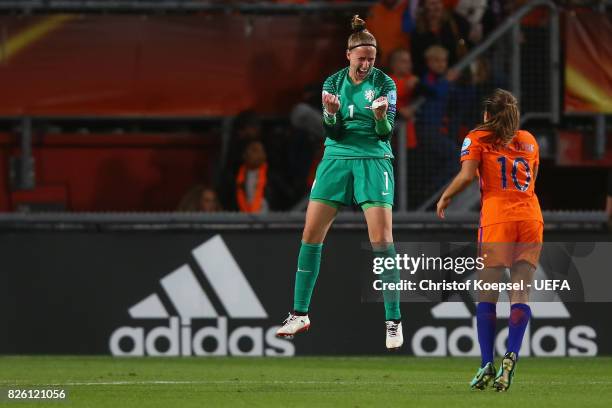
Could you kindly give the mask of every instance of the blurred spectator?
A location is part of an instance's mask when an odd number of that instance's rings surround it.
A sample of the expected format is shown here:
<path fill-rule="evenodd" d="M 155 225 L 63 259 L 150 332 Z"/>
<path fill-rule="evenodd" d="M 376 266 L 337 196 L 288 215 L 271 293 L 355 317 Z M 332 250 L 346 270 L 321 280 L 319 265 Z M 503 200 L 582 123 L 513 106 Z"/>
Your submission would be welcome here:
<path fill-rule="evenodd" d="M 324 131 L 322 122 L 321 95 L 321 84 L 311 84 L 306 86 L 301 96 L 301 100 L 292 108 L 290 115 L 290 121 L 292 126 L 303 133 L 309 140 L 318 142 L 324 140 Z"/>
<path fill-rule="evenodd" d="M 236 177 L 236 200 L 239 212 L 256 213 L 268 212 L 269 206 L 265 191 L 267 186 L 268 166 L 266 153 L 263 144 L 259 141 L 251 141 L 245 147 L 243 155 L 243 163 L 238 169 Z"/>
<path fill-rule="evenodd" d="M 261 140 L 262 130 L 261 122 L 258 116 L 252 111 L 248 110 L 240 113 L 235 117 L 230 138 L 226 141 L 222 151 L 222 156 L 219 174 L 217 176 L 217 185 L 221 201 L 227 209 L 229 203 L 233 202 L 234 198 L 234 191 L 230 189 L 226 182 L 227 177 L 234 175 L 242 160 L 242 154 L 246 145 L 253 140 Z"/>
<path fill-rule="evenodd" d="M 291 130 L 287 137 L 289 142 L 287 148 L 288 165 L 287 170 L 291 176 L 289 180 L 296 193 L 294 201 L 298 201 L 312 184 L 317 166 L 323 154 L 324 131 L 322 121 L 321 88 L 321 83 L 307 85 L 302 94 L 301 100 L 292 108 L 290 115 Z"/>
<path fill-rule="evenodd" d="M 425 53 L 427 67 L 427 71 L 421 80 L 421 86 L 425 94 L 426 98 L 419 111 L 416 122 L 416 132 L 418 140 L 418 149 L 420 160 L 426 160 L 422 164 L 430 173 L 427 178 L 429 190 L 424 191 L 426 197 L 441 188 L 453 175 L 456 171 L 457 165 L 457 146 L 455 141 L 448 137 L 446 130 L 443 126 L 447 112 L 451 82 L 457 79 L 457 74 L 453 72 L 448 72 L 448 51 L 440 46 L 435 45 L 428 48 Z"/>
<path fill-rule="evenodd" d="M 183 212 L 218 212 L 223 210 L 219 201 L 217 193 L 213 188 L 202 185 L 196 185 L 187 192 L 182 198 L 177 210 Z"/>
<path fill-rule="evenodd" d="M 450 82 L 456 79 L 457 74 L 448 70 L 448 50 L 438 45 L 435 45 L 428 48 L 425 53 L 427 69 L 421 80 L 421 88 L 425 94 L 426 99 L 420 109 L 417 122 L 418 126 L 430 128 L 438 134 L 446 114 L 450 89 Z M 431 133 L 430 131 L 425 133 Z"/>
<path fill-rule="evenodd" d="M 412 53 L 415 70 L 419 75 L 424 73 L 426 69 L 424 57 L 424 52 L 433 45 L 439 45 L 448 50 L 449 55 L 448 59 L 451 66 L 467 53 L 469 39 L 470 25 L 464 18 L 453 11 L 445 10 L 442 0 L 425 0 L 424 5 L 418 9 L 416 18 L 409 19 L 410 24 Z"/>
<path fill-rule="evenodd" d="M 389 58 L 389 64 L 390 68 L 389 72 L 397 87 L 397 107 L 399 116 L 406 122 L 401 123 L 406 127 L 406 145 L 408 149 L 414 149 L 417 144 L 414 121 L 415 108 L 411 105 L 414 101 L 415 90 L 419 81 L 418 77 L 412 73 L 412 60 L 409 51 L 405 49 L 396 49 L 391 54 Z"/>
<path fill-rule="evenodd" d="M 263 213 L 273 210 L 283 210 L 287 208 L 288 202 L 292 190 L 284 182 L 282 177 L 270 168 L 268 163 L 266 151 L 262 142 L 254 139 L 245 145 L 242 157 L 242 161 L 234 174 L 233 182 L 228 181 L 228 185 L 233 187 L 234 194 L 233 199 L 229 204 L 229 209 L 247 213 Z"/>
<path fill-rule="evenodd" d="M 504 0 L 487 0 L 487 6 L 484 14 L 482 19 L 483 29 L 483 35 L 485 36 L 499 26 L 508 15 L 508 8 Z"/>
<path fill-rule="evenodd" d="M 405 49 L 395 49 L 390 56 L 390 69 L 389 74 L 396 84 L 397 92 L 397 110 L 398 114 L 395 126 L 397 130 L 404 126 L 406 140 L 407 156 L 407 188 L 410 193 L 408 197 L 413 202 L 417 198 L 422 198 L 412 193 L 419 189 L 421 179 L 418 174 L 422 171 L 417 166 L 419 165 L 416 155 L 417 142 L 414 117 L 415 113 L 414 100 L 418 92 L 419 79 L 412 71 L 412 60 L 409 51 Z M 392 140 L 397 142 L 397 137 Z"/>
<path fill-rule="evenodd" d="M 380 0 L 369 9 L 369 16 L 367 20 L 368 30 L 376 36 L 378 47 L 378 59 L 381 66 L 387 66 L 390 54 L 394 49 L 401 48 L 406 49 L 410 47 L 410 43 L 409 34 L 403 30 L 405 29 L 403 20 L 409 16 L 409 2 L 406 0 Z"/>
<path fill-rule="evenodd" d="M 482 20 L 487 7 L 487 0 L 459 0 L 455 8 L 455 12 L 465 18 L 470 23 L 469 39 L 473 44 L 480 42 L 483 36 L 483 29 Z"/>
<path fill-rule="evenodd" d="M 491 65 L 488 59 L 484 57 L 480 57 L 471 64 L 469 73 L 462 75 L 460 79 L 455 82 L 449 97 L 449 104 L 448 111 L 453 113 L 448 118 L 448 134 L 451 139 L 459 143 L 473 127 L 482 121 L 481 102 L 500 85 L 496 85 L 492 78 Z"/>
<path fill-rule="evenodd" d="M 223 166 L 224 172 L 234 172 L 241 160 L 242 153 L 246 144 L 254 140 L 261 140 L 262 136 L 262 126 L 261 121 L 256 113 L 250 110 L 239 112 L 234 121 L 232 133 Z"/>
<path fill-rule="evenodd" d="M 472 83 L 476 91 L 476 96 L 473 104 L 472 105 L 472 115 L 469 121 L 475 124 L 482 122 L 482 115 L 481 104 L 484 99 L 493 92 L 494 89 L 499 87 L 502 85 L 495 83 L 493 77 L 492 66 L 490 62 L 486 57 L 482 56 L 472 63 L 470 67 Z"/>
<path fill-rule="evenodd" d="M 491 80 L 500 87 L 505 88 L 509 87 L 510 75 L 509 67 L 511 63 L 512 55 L 511 51 L 512 47 L 512 36 L 508 34 L 499 39 L 497 45 L 493 47 L 487 52 L 491 68 Z M 513 1 L 497 0 L 488 0 L 485 13 L 482 19 L 483 33 L 483 37 L 487 36 L 500 26 L 508 16 L 512 13 Z"/>

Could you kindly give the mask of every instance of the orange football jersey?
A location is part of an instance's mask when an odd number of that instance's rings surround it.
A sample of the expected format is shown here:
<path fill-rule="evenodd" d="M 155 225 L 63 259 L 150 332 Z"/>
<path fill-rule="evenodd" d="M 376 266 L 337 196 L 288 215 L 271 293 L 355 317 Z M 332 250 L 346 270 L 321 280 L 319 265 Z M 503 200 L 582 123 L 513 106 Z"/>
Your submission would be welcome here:
<path fill-rule="evenodd" d="M 539 165 L 539 148 L 537 142 L 532 134 L 520 129 L 507 147 L 495 148 L 492 144 L 482 141 L 483 137 L 488 136 L 491 132 L 478 130 L 470 132 L 463 141 L 460 160 L 479 160 L 478 172 L 480 180 L 481 198 L 481 212 L 480 227 L 503 222 L 533 220 L 543 222 L 541 211 L 535 191 L 534 169 Z"/>

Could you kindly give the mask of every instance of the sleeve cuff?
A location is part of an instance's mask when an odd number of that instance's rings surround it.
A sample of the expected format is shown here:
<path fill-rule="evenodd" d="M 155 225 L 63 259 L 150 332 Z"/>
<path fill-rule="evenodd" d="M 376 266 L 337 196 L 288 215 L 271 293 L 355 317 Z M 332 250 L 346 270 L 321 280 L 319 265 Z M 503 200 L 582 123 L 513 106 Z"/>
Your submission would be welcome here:
<path fill-rule="evenodd" d="M 375 130 L 377 135 L 380 136 L 386 136 L 390 134 L 392 130 L 392 127 L 386 117 L 380 120 L 375 120 Z"/>
<path fill-rule="evenodd" d="M 325 124 L 328 125 L 332 126 L 336 124 L 336 114 L 332 114 L 327 112 L 325 109 L 323 112 L 323 119 Z"/>

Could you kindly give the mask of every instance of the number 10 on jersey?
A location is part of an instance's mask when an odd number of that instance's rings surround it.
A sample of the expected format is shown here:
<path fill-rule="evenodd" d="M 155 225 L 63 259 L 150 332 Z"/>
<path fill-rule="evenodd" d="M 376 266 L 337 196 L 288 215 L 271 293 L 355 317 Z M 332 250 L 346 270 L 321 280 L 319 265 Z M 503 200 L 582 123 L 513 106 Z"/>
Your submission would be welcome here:
<path fill-rule="evenodd" d="M 531 181 L 531 170 L 527 160 L 521 157 L 515 159 L 512 163 L 511 177 L 515 188 L 520 191 L 524 192 L 528 189 Z M 500 163 L 501 179 L 502 188 L 505 190 L 507 187 L 507 162 L 511 161 L 504 156 L 501 156 L 496 160 Z M 521 184 L 518 178 L 518 172 L 524 173 L 525 183 Z"/>

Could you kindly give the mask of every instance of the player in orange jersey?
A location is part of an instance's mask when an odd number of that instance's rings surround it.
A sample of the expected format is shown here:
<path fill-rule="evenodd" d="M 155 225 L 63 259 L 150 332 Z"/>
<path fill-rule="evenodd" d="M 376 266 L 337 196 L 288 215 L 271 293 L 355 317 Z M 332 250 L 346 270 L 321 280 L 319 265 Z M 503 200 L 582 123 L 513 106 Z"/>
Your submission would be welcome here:
<path fill-rule="evenodd" d="M 484 122 L 466 136 L 461 149 L 461 170 L 444 192 L 437 205 L 438 216 L 442 218 L 453 197 L 466 188 L 478 173 L 480 179 L 481 199 L 481 213 L 478 239 L 485 266 L 477 278 L 487 282 L 499 282 L 506 268 L 510 268 L 512 282 L 524 282 L 524 290 L 509 291 L 511 306 L 507 351 L 496 374 L 493 361 L 495 334 L 497 291 L 480 291 L 477 309 L 477 326 L 482 358 L 481 366 L 471 383 L 472 389 L 485 389 L 493 379 L 493 387 L 499 391 L 505 391 L 510 387 L 524 333 L 531 314 L 528 304 L 529 293 L 527 284 L 532 281 L 539 258 L 543 237 L 543 219 L 534 187 L 539 165 L 539 147 L 533 135 L 519 128 L 519 109 L 515 97 L 508 91 L 497 89 L 485 102 Z"/>

